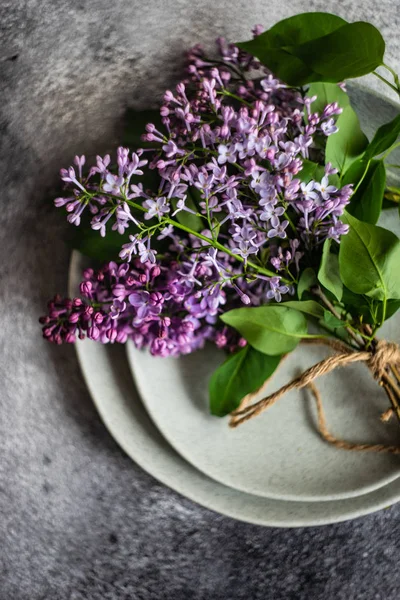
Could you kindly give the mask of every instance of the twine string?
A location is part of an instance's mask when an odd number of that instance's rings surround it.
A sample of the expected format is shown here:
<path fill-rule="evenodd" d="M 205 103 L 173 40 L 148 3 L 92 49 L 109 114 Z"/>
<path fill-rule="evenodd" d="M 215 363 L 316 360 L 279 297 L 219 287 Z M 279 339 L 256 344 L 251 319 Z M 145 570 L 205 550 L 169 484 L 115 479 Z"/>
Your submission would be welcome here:
<path fill-rule="evenodd" d="M 400 349 L 398 345 L 382 340 L 378 341 L 373 351 L 354 351 L 340 341 L 327 339 L 317 341 L 332 348 L 336 353 L 322 360 L 306 370 L 300 375 L 273 393 L 252 404 L 257 394 L 268 384 L 269 380 L 257 391 L 246 396 L 239 407 L 231 413 L 230 426 L 234 428 L 255 417 L 275 404 L 280 398 L 293 389 L 309 388 L 316 402 L 318 419 L 318 431 L 324 440 L 338 448 L 356 451 L 365 451 L 386 452 L 394 454 L 400 454 L 400 447 L 381 444 L 365 444 L 348 442 L 335 437 L 328 429 L 321 396 L 315 384 L 315 380 L 319 377 L 329 373 L 338 368 L 357 362 L 364 362 L 376 380 L 380 382 L 387 377 L 386 372 L 387 367 L 400 365 Z M 387 410 L 381 418 L 386 421 L 392 413 Z"/>

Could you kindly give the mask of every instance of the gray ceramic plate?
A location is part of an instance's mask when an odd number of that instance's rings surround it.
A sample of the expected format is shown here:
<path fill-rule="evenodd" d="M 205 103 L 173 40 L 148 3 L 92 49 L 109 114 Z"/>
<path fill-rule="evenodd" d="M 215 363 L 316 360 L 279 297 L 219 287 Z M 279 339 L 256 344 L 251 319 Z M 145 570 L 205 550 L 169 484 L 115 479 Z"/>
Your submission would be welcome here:
<path fill-rule="evenodd" d="M 209 415 L 207 386 L 211 373 L 225 356 L 213 348 L 178 359 L 155 359 L 145 352 L 139 352 L 129 343 L 128 358 L 142 399 L 155 424 L 168 441 L 187 461 L 213 479 L 240 491 L 270 498 L 297 501 L 326 501 L 353 497 L 370 492 L 396 479 L 400 474 L 400 458 L 390 455 L 339 451 L 333 447 L 323 443 L 315 431 L 313 407 L 305 396 L 296 392 L 289 394 L 267 413 L 233 431 L 228 428 L 226 419 L 221 420 Z M 383 425 L 378 418 L 388 405 L 386 397 L 361 364 L 337 371 L 317 383 L 324 399 L 329 425 L 338 436 L 352 441 L 394 444 L 399 443 L 398 423 Z M 400 109 L 385 98 L 358 86 L 349 88 L 353 103 L 369 136 L 380 124 L 392 118 Z M 300 347 L 284 364 L 274 376 L 270 391 L 279 387 L 326 355 L 326 351 L 313 347 Z M 400 313 L 384 325 L 381 333 L 385 338 L 400 342 Z M 383 213 L 382 225 L 400 234 L 400 222 L 396 210 Z"/>
<path fill-rule="evenodd" d="M 289 527 L 319 525 L 342 521 L 370 513 L 393 504 L 400 499 L 400 480 L 396 480 L 372 492 L 346 499 L 311 502 L 276 500 L 241 492 L 221 484 L 204 475 L 179 456 L 164 439 L 148 416 L 135 390 L 122 348 L 104 346 L 88 341 L 77 344 L 77 352 L 84 376 L 103 421 L 115 439 L 133 460 L 160 481 L 189 498 L 215 511 L 245 521 L 263 525 Z M 383 123 L 393 117 L 396 109 L 393 105 L 368 92 L 356 90 L 353 94 L 353 101 L 363 116 L 362 120 L 366 131 L 371 130 L 377 114 Z M 74 294 L 84 261 L 74 252 L 71 264 L 70 289 Z M 153 375 L 155 367 L 153 363 L 148 374 Z"/>
<path fill-rule="evenodd" d="M 110 433 L 125 452 L 146 471 L 158 480 L 184 496 L 212 510 L 243 521 L 267 526 L 284 527 L 293 527 L 323 525 L 359 517 L 390 506 L 400 500 L 400 479 L 371 493 L 348 499 L 324 502 L 301 502 L 279 501 L 243 493 L 218 483 L 204 475 L 180 457 L 165 440 L 151 421 L 138 396 L 126 361 L 124 348 L 117 346 L 106 346 L 86 340 L 76 344 L 77 354 L 86 383 L 101 417 Z M 75 294 L 84 264 L 78 253 L 73 252 L 70 270 L 70 293 Z"/>
<path fill-rule="evenodd" d="M 281 399 L 272 409 L 234 430 L 228 427 L 227 418 L 219 419 L 210 415 L 208 408 L 208 379 L 215 368 L 226 356 L 211 345 L 202 351 L 180 358 L 154 358 L 147 352 L 138 350 L 129 342 L 128 359 L 142 400 L 158 429 L 181 456 L 205 474 L 219 482 L 241 491 L 274 499 L 318 501 L 341 499 L 367 493 L 396 479 L 400 474 L 400 458 L 389 454 L 367 453 L 343 451 L 323 442 L 316 432 L 313 400 L 304 393 L 294 392 Z M 317 382 L 323 398 L 329 425 L 338 436 L 351 441 L 394 444 L 399 443 L 398 423 L 382 424 L 379 418 L 388 405 L 385 394 L 372 378 L 364 365 L 358 364 L 335 372 Z M 327 352 L 318 347 L 301 346 L 288 357 L 274 376 L 269 390 L 275 390 L 303 370 L 327 356 Z M 398 335 L 400 320 L 387 323 L 386 331 L 393 340 L 393 328 Z"/>

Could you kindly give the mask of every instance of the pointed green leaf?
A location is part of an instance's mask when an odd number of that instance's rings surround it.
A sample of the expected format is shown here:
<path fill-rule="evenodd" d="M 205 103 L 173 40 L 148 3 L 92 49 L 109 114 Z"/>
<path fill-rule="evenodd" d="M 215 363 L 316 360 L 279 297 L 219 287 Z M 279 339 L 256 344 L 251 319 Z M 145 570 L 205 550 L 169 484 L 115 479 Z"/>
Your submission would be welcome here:
<path fill-rule="evenodd" d="M 286 306 L 294 309 L 314 317 L 318 319 L 323 318 L 325 310 L 319 303 L 313 300 L 307 300 L 303 301 L 289 301 L 281 303 L 282 306 Z"/>
<path fill-rule="evenodd" d="M 382 64 L 385 47 L 384 41 L 378 30 L 370 23 L 358 22 L 349 24 L 337 16 L 327 13 L 303 13 L 279 22 L 269 30 L 252 40 L 237 44 L 240 48 L 255 56 L 277 76 L 290 85 L 298 86 L 313 82 L 339 82 L 349 78 L 358 77 L 373 71 L 376 67 Z"/>
<path fill-rule="evenodd" d="M 289 48 L 288 51 L 305 64 L 313 71 L 321 75 L 320 79 L 315 79 L 314 81 L 340 82 L 350 78 L 360 77 L 369 73 L 382 64 L 385 50 L 385 43 L 381 34 L 372 24 L 364 22 L 356 22 L 346 24 L 328 34 L 300 45 Z"/>
<path fill-rule="evenodd" d="M 341 89 L 337 83 L 317 82 L 311 84 L 307 92 L 307 96 L 312 97 L 317 95 L 317 99 L 312 103 L 311 108 L 312 112 L 322 113 L 326 105 L 335 102 L 337 102 L 342 109 L 351 104 L 348 94 Z"/>
<path fill-rule="evenodd" d="M 349 206 L 347 208 L 348 212 L 360 220 L 372 224 L 376 224 L 382 210 L 382 205 L 386 184 L 386 170 L 383 161 L 379 160 L 374 160 L 367 166 L 363 160 L 362 164 L 366 173 L 361 183 L 356 191 L 351 197 Z"/>
<path fill-rule="evenodd" d="M 272 306 L 268 305 L 260 307 L 235 309 L 226 313 L 221 316 L 222 321 L 234 328 L 255 348 L 261 352 L 271 355 L 278 355 L 289 352 L 294 349 L 302 338 L 307 336 L 307 323 L 303 314 L 296 310 L 282 306 Z"/>
<path fill-rule="evenodd" d="M 339 130 L 338 132 L 329 136 L 326 145 L 326 162 L 329 162 L 343 174 L 350 166 L 363 152 L 368 144 L 368 141 L 361 129 L 357 115 L 351 106 L 347 106 L 339 116 L 336 123 Z"/>
<path fill-rule="evenodd" d="M 317 277 L 314 270 L 310 266 L 301 273 L 299 281 L 297 288 L 297 294 L 300 300 L 305 292 L 309 290 L 313 287 L 318 284 Z"/>
<path fill-rule="evenodd" d="M 386 308 L 386 314 L 385 319 L 387 320 L 393 316 L 400 308 L 400 300 L 388 300 Z"/>
<path fill-rule="evenodd" d="M 397 139 L 400 133 L 400 115 L 397 115 L 392 121 L 379 127 L 367 148 L 364 156 L 366 160 L 377 156 L 389 148 Z"/>
<path fill-rule="evenodd" d="M 223 364 L 218 367 L 211 377 L 209 385 L 210 407 L 211 414 L 221 417 L 230 413 L 238 407 L 242 399 L 248 394 L 257 391 L 272 374 L 279 364 L 282 356 L 267 356 L 248 345 L 243 348 L 234 354 L 229 356 Z"/>
<path fill-rule="evenodd" d="M 379 299 L 400 299 L 400 241 L 394 233 L 381 227 L 360 221 L 346 212 L 342 220 L 350 226 L 348 233 L 341 238 L 339 257 L 340 276 L 344 284 L 348 289 L 356 294 L 364 294 Z"/>
<path fill-rule="evenodd" d="M 294 50 L 288 52 L 288 48 L 305 43 L 325 35 L 343 26 L 347 22 L 337 16 L 328 13 L 316 12 L 311 12 L 293 16 L 279 22 L 270 29 L 250 41 L 236 44 L 243 50 L 255 56 L 277 76 L 288 84 L 295 86 L 321 80 L 321 76 L 316 73 L 301 60 L 294 55 Z"/>
<path fill-rule="evenodd" d="M 343 292 L 343 284 L 340 277 L 338 255 L 332 253 L 330 252 L 332 239 L 327 239 L 324 243 L 318 278 L 321 284 L 334 295 L 339 302 L 342 298 Z"/>

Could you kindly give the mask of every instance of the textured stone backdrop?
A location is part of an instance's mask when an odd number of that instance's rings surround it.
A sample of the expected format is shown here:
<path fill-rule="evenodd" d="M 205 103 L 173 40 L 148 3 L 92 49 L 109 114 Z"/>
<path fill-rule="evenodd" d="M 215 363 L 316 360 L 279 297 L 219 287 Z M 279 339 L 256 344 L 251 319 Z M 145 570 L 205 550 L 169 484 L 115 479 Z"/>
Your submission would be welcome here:
<path fill-rule="evenodd" d="M 400 597 L 399 548 L 400 506 L 353 522 L 322 528 L 289 530 L 269 529 L 239 523 L 205 510 L 158 484 L 125 456 L 102 425 L 83 382 L 73 348 L 54 348 L 42 342 L 37 321 L 47 298 L 56 291 L 66 292 L 68 253 L 61 239 L 66 226 L 48 200 L 56 186 L 59 167 L 68 165 L 74 153 L 99 153 L 117 144 L 122 114 L 127 106 L 141 107 L 155 102 L 165 87 L 172 85 L 180 72 L 182 50 L 197 40 L 207 45 L 221 33 L 234 40 L 246 38 L 255 22 L 271 26 L 278 19 L 305 10 L 331 10 L 350 20 L 368 19 L 380 27 L 388 43 L 387 58 L 399 71 L 398 41 L 399 21 L 397 0 L 338 1 L 227 0 L 223 1 L 154 0 L 0 0 L 0 170 L 1 192 L 0 231 L 1 248 L 0 275 L 0 600 L 158 600 L 162 599 L 331 600 L 396 600 Z"/>

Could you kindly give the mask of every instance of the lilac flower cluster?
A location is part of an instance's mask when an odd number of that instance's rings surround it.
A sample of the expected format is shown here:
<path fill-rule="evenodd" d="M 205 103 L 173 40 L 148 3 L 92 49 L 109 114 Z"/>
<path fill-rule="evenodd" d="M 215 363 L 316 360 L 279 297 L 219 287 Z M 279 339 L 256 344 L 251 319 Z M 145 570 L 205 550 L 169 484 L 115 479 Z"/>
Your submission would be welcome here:
<path fill-rule="evenodd" d="M 205 339 L 218 339 L 220 345 L 230 344 L 229 336 L 218 331 L 217 318 L 228 296 L 230 308 L 236 301 L 255 306 L 273 300 L 280 302 L 284 294 L 294 294 L 301 262 L 328 238 L 338 241 L 349 228 L 339 220 L 352 192 L 351 186 L 336 187 L 332 178 L 336 172 L 328 163 L 321 181 L 302 181 L 304 161 L 322 162 L 324 140 L 338 131 L 334 119 L 342 110 L 336 103 L 328 104 L 320 114 L 312 111 L 313 99 L 277 81 L 252 57 L 219 39 L 220 59 L 209 60 L 198 45 L 188 53 L 187 78 L 177 85 L 175 92 L 166 91 L 160 111 L 161 126 L 149 123 L 143 136 L 146 147 L 132 151 L 118 147 L 116 163 L 112 165 L 110 156 L 98 157 L 95 165 L 84 175 L 85 156 L 75 157 L 74 166 L 60 172 L 69 195 L 55 200 L 56 207 L 66 207 L 69 222 L 79 226 L 85 208 L 91 215 L 91 227 L 105 237 L 109 228 L 122 234 L 129 230 L 129 242 L 122 245 L 120 257 L 126 264 L 133 260 L 153 276 L 133 292 L 130 285 L 122 284 L 130 293 L 117 299 L 121 306 L 104 298 L 96 301 L 108 305 L 101 326 L 85 313 L 88 307 L 63 306 L 70 316 L 80 313 L 77 327 L 56 333 L 49 321 L 45 326 L 49 339 L 67 338 L 84 331 L 94 340 L 93 333 L 102 341 L 131 337 L 140 347 L 142 338 L 155 354 L 174 354 L 196 348 Z M 141 180 L 145 170 L 154 176 L 153 190 L 148 190 Z M 150 309 L 150 293 L 157 293 L 159 314 Z M 151 323 L 136 328 L 144 310 Z M 174 321 L 179 308 L 190 320 Z M 135 277 L 125 263 L 121 277 Z M 196 326 L 190 334 L 181 331 L 196 319 Z M 161 321 L 168 332 L 167 336 L 157 337 Z M 159 256 L 158 244 L 166 242 L 169 248 Z M 168 326 L 161 319 L 168 304 L 167 319 L 172 319 Z M 49 312 L 61 310 L 56 302 Z M 149 293 L 148 285 L 158 284 Z M 103 282 L 95 288 L 103 292 Z"/>
<path fill-rule="evenodd" d="M 190 272 L 176 262 L 166 267 L 160 267 L 149 262 L 143 263 L 136 259 L 133 264 L 111 262 L 96 272 L 91 268 L 84 271 L 84 278 L 80 285 L 80 296 L 72 299 L 57 296 L 48 304 L 48 314 L 40 319 L 43 326 L 43 337 L 57 344 L 75 342 L 76 338 L 82 339 L 87 338 L 104 343 L 125 343 L 129 337 L 139 347 L 149 347 L 152 354 L 160 356 L 187 354 L 203 346 L 206 340 L 214 341 L 219 348 L 225 347 L 232 351 L 247 342 L 218 321 L 219 308 L 227 303 L 227 295 L 217 284 L 206 296 L 198 293 L 195 282 L 203 283 L 213 275 L 213 265 L 205 269 L 199 266 Z"/>

